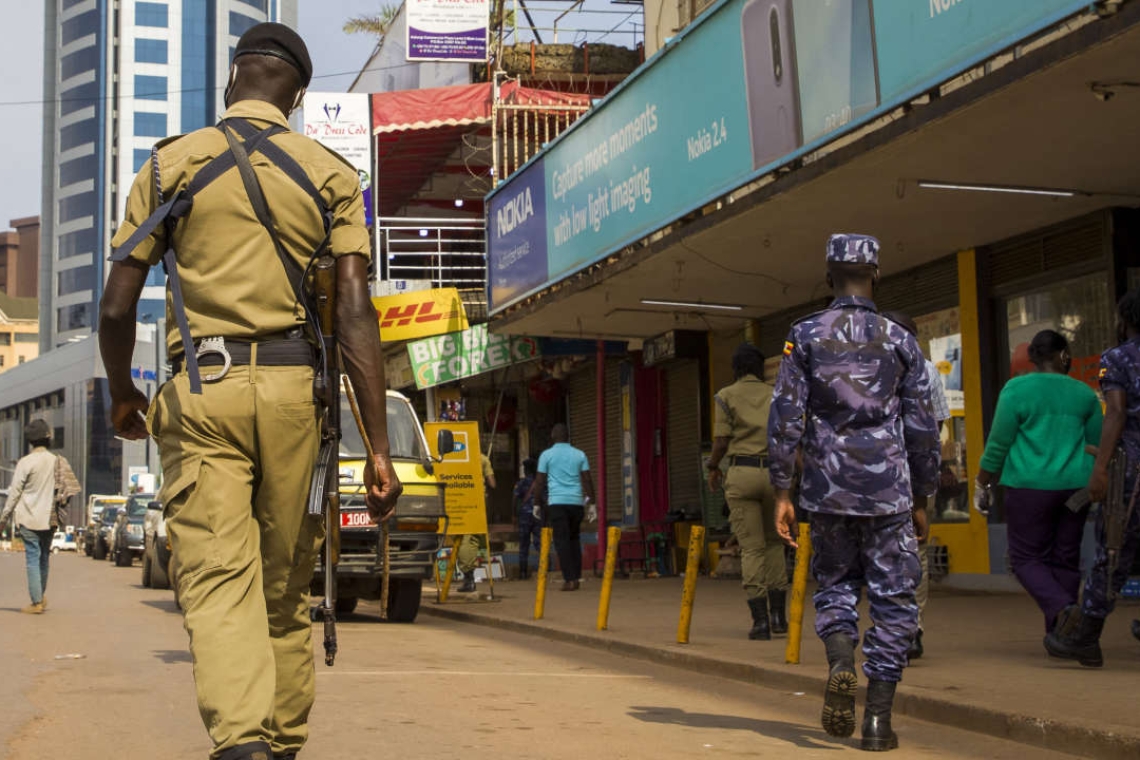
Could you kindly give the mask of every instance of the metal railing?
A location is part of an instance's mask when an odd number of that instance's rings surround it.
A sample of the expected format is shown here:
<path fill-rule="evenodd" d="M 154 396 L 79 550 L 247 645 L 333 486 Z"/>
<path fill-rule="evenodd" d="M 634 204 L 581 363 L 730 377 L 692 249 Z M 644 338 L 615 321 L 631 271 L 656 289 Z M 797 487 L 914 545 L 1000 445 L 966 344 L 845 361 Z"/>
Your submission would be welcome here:
<path fill-rule="evenodd" d="M 486 233 L 484 220 L 479 218 L 380 217 L 380 243 L 381 277 L 386 280 L 430 280 L 433 287 L 455 287 L 461 290 L 484 290 L 486 283 Z"/>

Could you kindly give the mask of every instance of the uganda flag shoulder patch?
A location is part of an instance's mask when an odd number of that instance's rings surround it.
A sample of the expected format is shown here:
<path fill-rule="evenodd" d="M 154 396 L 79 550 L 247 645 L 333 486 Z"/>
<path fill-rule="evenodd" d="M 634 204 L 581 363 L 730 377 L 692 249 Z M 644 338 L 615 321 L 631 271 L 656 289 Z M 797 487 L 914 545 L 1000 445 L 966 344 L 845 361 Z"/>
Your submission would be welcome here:
<path fill-rule="evenodd" d="M 795 347 L 793 343 L 787 340 L 784 345 L 783 352 L 784 356 L 790 356 L 793 351 Z"/>
<path fill-rule="evenodd" d="M 1103 367 L 1100 367 L 1098 375 L 1098 379 L 1102 379 L 1106 377 L 1107 372 L 1107 368 Z"/>

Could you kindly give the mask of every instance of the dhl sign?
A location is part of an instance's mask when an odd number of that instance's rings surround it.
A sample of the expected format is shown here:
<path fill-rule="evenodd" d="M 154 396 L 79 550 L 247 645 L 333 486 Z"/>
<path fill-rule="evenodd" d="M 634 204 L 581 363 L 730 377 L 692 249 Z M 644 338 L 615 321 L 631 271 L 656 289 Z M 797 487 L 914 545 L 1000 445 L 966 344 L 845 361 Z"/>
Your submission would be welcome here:
<path fill-rule="evenodd" d="M 469 325 L 457 288 L 440 288 L 429 290 L 409 292 L 393 295 L 374 297 L 372 301 L 377 312 L 382 338 L 386 342 L 418 339 L 468 329 Z"/>

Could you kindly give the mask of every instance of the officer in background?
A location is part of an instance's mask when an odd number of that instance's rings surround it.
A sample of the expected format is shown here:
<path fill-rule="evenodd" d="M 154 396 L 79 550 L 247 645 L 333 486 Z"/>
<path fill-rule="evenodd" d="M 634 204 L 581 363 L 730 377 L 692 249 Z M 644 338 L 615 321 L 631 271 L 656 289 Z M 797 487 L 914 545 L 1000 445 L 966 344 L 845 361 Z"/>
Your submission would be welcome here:
<path fill-rule="evenodd" d="M 908 662 L 921 658 L 925 652 L 923 642 L 925 609 L 929 599 L 930 577 L 930 554 L 926 545 L 929 530 L 922 530 L 920 540 L 921 578 L 916 589 L 916 601 L 918 605 L 918 629 L 914 640 L 908 652 Z M 940 374 L 936 366 L 929 358 L 924 358 L 929 380 L 929 391 L 932 410 L 941 437 L 943 424 L 951 418 L 951 414 Z M 917 339 L 918 335 L 917 325 L 909 315 L 895 311 L 884 312 L 884 316 L 902 326 Z M 915 499 L 915 509 L 922 509 L 927 527 L 933 521 L 933 505 L 929 499 L 916 494 Z"/>
<path fill-rule="evenodd" d="M 1113 611 L 1116 598 L 1127 580 L 1140 544 L 1140 501 L 1137 497 L 1137 479 L 1140 475 L 1140 288 L 1126 294 L 1118 304 L 1118 346 L 1104 352 L 1101 357 L 1099 377 L 1106 408 L 1098 452 L 1088 486 L 1090 500 L 1103 503 L 1096 516 L 1096 550 L 1093 566 L 1086 579 L 1080 610 L 1070 607 L 1059 615 L 1054 630 L 1045 637 L 1045 646 L 1051 656 L 1075 660 L 1086 667 L 1102 667 L 1103 657 L 1099 642 L 1107 616 Z M 1125 474 L 1118 486 L 1122 491 L 1110 494 L 1109 463 L 1119 447 Z M 1122 538 L 1116 550 L 1115 566 L 1110 573 L 1106 519 L 1119 519 L 1114 531 Z M 1133 621 L 1131 632 L 1140 639 L 1140 623 Z"/>
<path fill-rule="evenodd" d="M 787 633 L 786 600 L 788 582 L 784 546 L 774 536 L 775 516 L 775 495 L 766 470 L 768 450 L 767 427 L 773 388 L 763 381 L 765 356 L 754 346 L 745 342 L 737 348 L 731 360 L 735 382 L 719 391 L 715 397 L 714 445 L 708 463 L 710 491 L 717 491 L 722 485 L 721 461 L 727 457 L 729 468 L 723 482 L 732 530 L 741 549 L 742 578 L 753 623 L 748 635 L 751 640 L 770 640 L 773 633 Z"/>
<path fill-rule="evenodd" d="M 532 493 L 532 488 L 537 472 L 537 461 L 531 457 L 527 457 L 522 464 L 524 476 L 515 484 L 513 494 L 519 526 L 519 548 L 518 552 L 520 580 L 527 580 L 529 576 L 529 556 L 532 545 L 535 550 L 540 550 L 542 524 L 540 510 L 535 508 L 535 499 Z"/>
<path fill-rule="evenodd" d="M 288 274 L 291 263 L 304 267 L 327 235 L 337 277 L 336 334 L 376 454 L 365 471 L 366 502 L 373 519 L 388 519 L 401 488 L 390 461 L 386 422 L 384 369 L 378 325 L 367 287 L 370 246 L 357 174 L 348 164 L 316 142 L 288 130 L 287 115 L 298 106 L 313 71 L 305 44 L 294 31 L 280 24 L 259 24 L 246 31 L 235 46 L 222 129 L 277 129 L 269 141 L 298 165 L 329 207 L 328 233 L 313 196 L 263 152 L 248 151 L 284 252 L 279 255 L 268 228 L 259 223 L 239 171 L 231 168 L 201 190 L 170 236 L 161 225 L 130 251 L 117 251 L 101 305 L 99 339 L 109 383 L 114 427 L 123 438 L 143 440 L 149 430 L 159 442 L 164 478 L 162 492 L 192 656 L 199 709 L 214 746 L 211 757 L 220 760 L 278 760 L 293 758 L 306 741 L 315 688 L 308 592 L 324 530 L 321 516 L 307 514 L 306 502 L 319 441 L 314 392 L 314 340 Z M 124 246 L 165 199 L 175 198 L 210 160 L 231 150 L 224 131 L 211 127 L 158 144 L 154 163 L 145 164 L 130 190 L 125 217 L 112 245 Z M 168 294 L 168 343 L 174 374 L 151 402 L 134 386 L 130 373 L 137 305 L 151 267 L 170 245 L 175 250 L 182 294 Z M 202 340 L 223 337 L 232 367 L 202 366 L 200 393 L 193 392 L 185 352 L 198 350 L 207 365 Z M 185 346 L 175 323 L 184 314 L 195 345 Z"/>
<path fill-rule="evenodd" d="M 878 240 L 864 235 L 841 234 L 830 237 L 827 249 L 827 281 L 836 298 L 828 309 L 795 322 L 786 341 L 768 426 L 771 481 L 776 490 L 776 529 L 785 542 L 795 547 L 796 519 L 790 495 L 798 448 L 802 445 L 803 471 L 799 506 L 810 514 L 814 574 L 819 585 L 814 597 L 817 633 L 825 643 L 830 670 L 822 715 L 822 726 L 832 736 L 849 736 L 854 732 L 856 681 L 853 652 L 858 636 L 858 601 L 866 585 L 873 624 L 864 637 L 864 673 L 869 679 L 861 745 L 864 750 L 880 751 L 897 748 L 898 741 L 889 724 L 894 694 L 917 629 L 915 590 L 920 571 L 917 525 L 922 511 L 913 509 L 912 493 L 933 494 L 938 486 L 939 438 L 929 399 L 929 383 L 922 353 L 913 335 L 879 314 L 871 297 L 878 279 Z"/>
<path fill-rule="evenodd" d="M 478 564 L 481 551 L 486 548 L 486 536 L 478 534 L 464 534 L 457 555 L 457 566 L 463 576 L 464 582 L 457 591 L 465 593 L 471 593 L 476 591 L 475 570 Z M 484 489 L 484 508 L 489 507 L 491 492 L 497 485 L 492 464 L 490 458 L 484 453 L 480 453 L 480 463 Z"/>

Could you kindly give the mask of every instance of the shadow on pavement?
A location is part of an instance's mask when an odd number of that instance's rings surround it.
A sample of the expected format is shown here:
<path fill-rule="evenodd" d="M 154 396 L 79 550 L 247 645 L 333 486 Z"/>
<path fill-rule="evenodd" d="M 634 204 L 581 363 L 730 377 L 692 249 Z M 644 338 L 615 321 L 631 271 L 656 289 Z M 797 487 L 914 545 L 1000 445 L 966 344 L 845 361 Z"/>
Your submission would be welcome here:
<path fill-rule="evenodd" d="M 163 611 L 177 614 L 181 614 L 175 601 L 172 599 L 170 600 L 144 600 L 140 603 Z"/>
<path fill-rule="evenodd" d="M 159 659 L 166 664 L 192 663 L 192 658 L 190 653 L 185 650 L 155 650 L 153 653 L 157 659 Z"/>
<path fill-rule="evenodd" d="M 679 708 L 631 706 L 629 716 L 644 722 L 677 725 L 697 728 L 726 729 L 751 731 L 766 737 L 783 740 L 805 749 L 839 750 L 835 739 L 829 737 L 821 730 L 784 722 L 755 719 L 737 716 L 687 712 Z"/>

